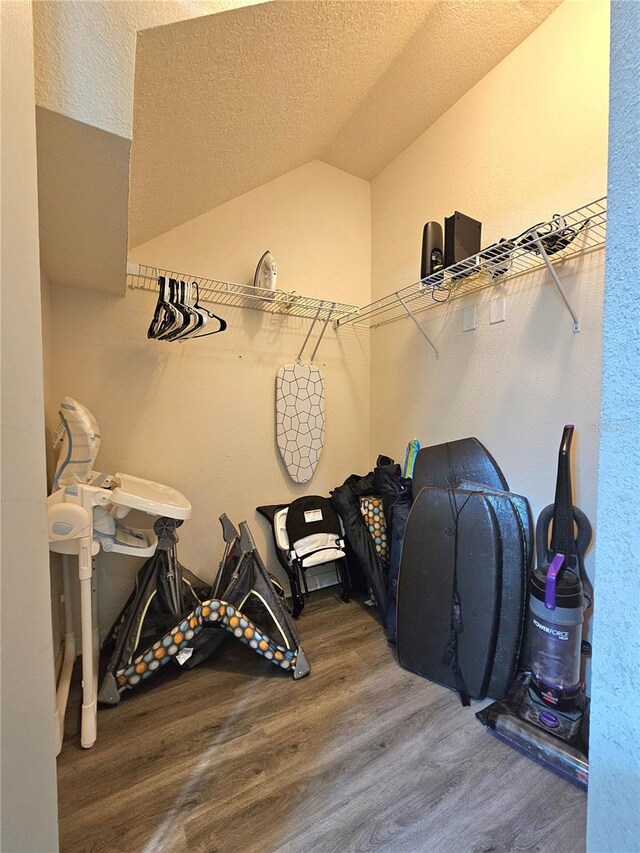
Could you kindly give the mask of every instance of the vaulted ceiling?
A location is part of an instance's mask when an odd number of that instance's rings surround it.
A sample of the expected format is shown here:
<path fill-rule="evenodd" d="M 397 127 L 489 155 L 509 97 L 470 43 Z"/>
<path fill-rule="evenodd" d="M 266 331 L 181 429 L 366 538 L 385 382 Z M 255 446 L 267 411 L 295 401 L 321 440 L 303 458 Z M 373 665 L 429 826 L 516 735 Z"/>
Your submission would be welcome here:
<path fill-rule="evenodd" d="M 561 0 L 313 0 L 275 0 L 264 3 L 139 32 L 137 46 L 132 155 L 130 171 L 129 246 L 137 245 L 316 158 L 370 180 L 536 28 Z"/>

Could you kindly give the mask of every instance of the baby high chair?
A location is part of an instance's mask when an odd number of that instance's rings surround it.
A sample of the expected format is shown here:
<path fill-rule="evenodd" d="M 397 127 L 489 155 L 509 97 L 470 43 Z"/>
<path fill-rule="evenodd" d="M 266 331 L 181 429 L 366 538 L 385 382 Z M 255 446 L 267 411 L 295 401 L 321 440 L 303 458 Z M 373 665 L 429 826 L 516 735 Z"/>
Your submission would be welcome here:
<path fill-rule="evenodd" d="M 80 588 L 82 683 L 81 745 L 87 749 L 94 744 L 97 736 L 97 691 L 99 638 L 94 559 L 100 550 L 147 558 L 155 552 L 158 540 L 153 530 L 139 530 L 125 526 L 121 520 L 133 509 L 155 516 L 163 516 L 183 521 L 191 516 L 191 505 L 183 495 L 170 487 L 123 473 L 106 475 L 93 470 L 100 444 L 99 428 L 92 414 L 73 398 L 65 397 L 59 409 L 60 422 L 54 437 L 54 447 L 62 443 L 51 495 L 47 498 L 50 551 L 77 557 Z M 62 745 L 65 713 L 72 670 L 75 659 L 75 639 L 70 598 L 71 581 L 65 564 L 64 573 L 65 633 L 63 666 L 56 693 L 56 716 L 59 753 Z"/>

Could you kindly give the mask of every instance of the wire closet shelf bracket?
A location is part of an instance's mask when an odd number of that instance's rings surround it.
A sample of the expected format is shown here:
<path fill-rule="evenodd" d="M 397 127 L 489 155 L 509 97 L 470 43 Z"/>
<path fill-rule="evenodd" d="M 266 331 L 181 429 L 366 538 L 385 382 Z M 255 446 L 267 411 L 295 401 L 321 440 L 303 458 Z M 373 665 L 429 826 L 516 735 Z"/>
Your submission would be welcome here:
<path fill-rule="evenodd" d="M 415 315 L 440 304 L 501 284 L 528 273 L 546 268 L 565 305 L 573 320 L 573 332 L 580 332 L 580 323 L 558 276 L 556 267 L 577 256 L 605 247 L 607 202 L 606 196 L 565 215 L 537 225 L 519 237 L 493 244 L 477 254 L 424 278 L 337 319 L 337 326 L 352 324 L 374 328 L 407 316 L 414 321 L 438 357 L 438 351 Z"/>
<path fill-rule="evenodd" d="M 233 307 L 248 308 L 259 310 L 269 313 L 296 317 L 338 320 L 358 310 L 357 306 L 325 299 L 305 296 L 294 291 L 269 290 L 256 287 L 252 284 L 242 284 L 213 279 L 147 265 L 129 262 L 127 266 L 127 286 L 133 289 L 140 289 L 158 293 L 158 280 L 160 276 L 198 285 L 200 301 Z"/>

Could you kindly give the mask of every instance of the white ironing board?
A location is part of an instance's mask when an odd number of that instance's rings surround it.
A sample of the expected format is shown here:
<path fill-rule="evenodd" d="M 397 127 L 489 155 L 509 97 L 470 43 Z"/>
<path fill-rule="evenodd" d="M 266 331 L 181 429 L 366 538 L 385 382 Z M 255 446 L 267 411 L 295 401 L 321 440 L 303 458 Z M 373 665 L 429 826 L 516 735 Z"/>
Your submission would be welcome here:
<path fill-rule="evenodd" d="M 320 369 L 314 365 L 297 362 L 284 365 L 279 369 L 276 379 L 276 434 L 277 444 L 283 461 L 292 480 L 297 483 L 307 483 L 313 476 L 322 452 L 324 442 L 325 420 L 324 382 Z"/>
<path fill-rule="evenodd" d="M 303 354 L 312 331 L 321 314 L 323 305 L 319 305 L 316 315 L 308 331 L 295 362 L 283 365 L 278 371 L 276 378 L 276 440 L 282 459 L 290 477 L 295 483 L 306 483 L 311 479 L 316 469 L 324 446 L 325 416 L 324 380 L 320 369 L 313 362 L 335 307 L 335 302 L 325 316 L 322 329 L 307 365 L 303 361 Z"/>

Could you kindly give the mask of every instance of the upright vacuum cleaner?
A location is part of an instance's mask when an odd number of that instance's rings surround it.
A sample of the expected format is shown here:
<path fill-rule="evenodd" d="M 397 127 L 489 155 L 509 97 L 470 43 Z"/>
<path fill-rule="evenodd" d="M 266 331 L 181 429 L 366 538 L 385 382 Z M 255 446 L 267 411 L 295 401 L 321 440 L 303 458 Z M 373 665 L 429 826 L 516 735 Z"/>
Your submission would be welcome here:
<path fill-rule="evenodd" d="M 529 610 L 523 649 L 523 670 L 516 679 L 506 699 L 495 703 L 475 715 L 498 736 L 567 778 L 586 787 L 588 779 L 588 745 L 589 701 L 583 692 L 580 678 L 581 654 L 588 644 L 581 642 L 584 611 L 592 605 L 592 587 L 584 568 L 583 559 L 592 537 L 592 527 L 586 515 L 573 505 L 570 464 L 570 450 L 574 427 L 568 424 L 564 428 L 559 454 L 555 501 L 541 512 L 536 527 L 537 566 L 529 581 Z"/>

